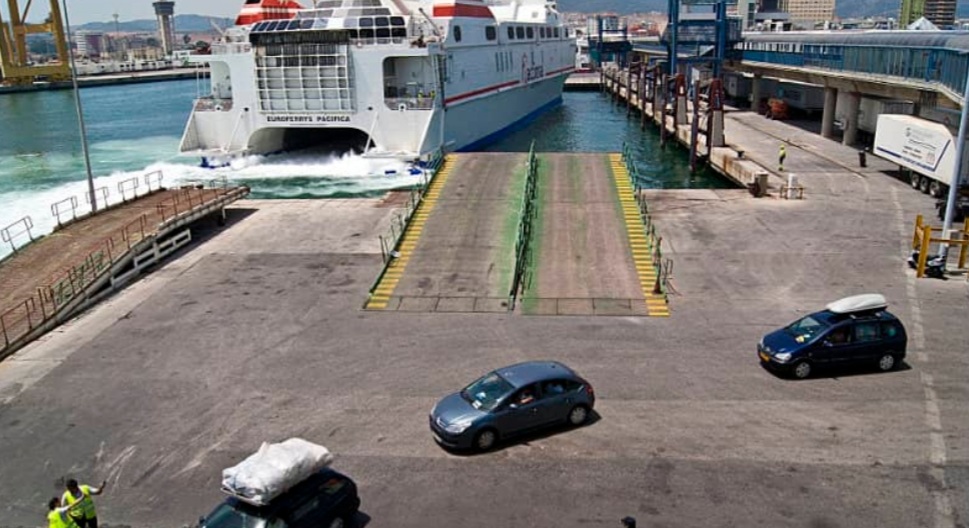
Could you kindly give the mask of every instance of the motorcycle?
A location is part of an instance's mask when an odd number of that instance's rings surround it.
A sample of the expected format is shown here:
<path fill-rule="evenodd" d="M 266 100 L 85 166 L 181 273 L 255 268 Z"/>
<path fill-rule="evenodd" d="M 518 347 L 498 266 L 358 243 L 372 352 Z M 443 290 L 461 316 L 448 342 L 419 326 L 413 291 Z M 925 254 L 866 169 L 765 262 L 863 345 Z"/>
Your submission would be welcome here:
<path fill-rule="evenodd" d="M 926 260 L 925 275 L 932 278 L 945 278 L 946 258 L 942 255 L 929 255 Z M 908 265 L 913 269 L 917 269 L 920 253 L 917 249 L 911 253 L 907 260 Z"/>

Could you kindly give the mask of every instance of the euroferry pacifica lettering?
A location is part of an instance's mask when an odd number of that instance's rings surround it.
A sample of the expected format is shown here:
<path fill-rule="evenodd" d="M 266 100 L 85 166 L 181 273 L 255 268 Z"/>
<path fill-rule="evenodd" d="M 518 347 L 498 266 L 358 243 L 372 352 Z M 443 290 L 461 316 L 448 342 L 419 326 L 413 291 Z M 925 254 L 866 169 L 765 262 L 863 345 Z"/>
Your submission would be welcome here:
<path fill-rule="evenodd" d="M 340 122 L 351 122 L 351 117 L 344 115 L 327 115 L 305 116 L 281 115 L 271 115 L 266 117 L 266 122 L 278 123 L 301 124 L 327 123 Z"/>

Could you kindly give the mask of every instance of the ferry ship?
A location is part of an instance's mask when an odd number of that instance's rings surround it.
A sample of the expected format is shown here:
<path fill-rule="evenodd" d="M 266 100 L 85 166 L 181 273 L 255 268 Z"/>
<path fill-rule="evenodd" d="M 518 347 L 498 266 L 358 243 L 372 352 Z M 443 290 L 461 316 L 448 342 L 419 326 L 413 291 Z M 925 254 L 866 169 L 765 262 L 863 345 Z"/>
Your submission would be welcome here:
<path fill-rule="evenodd" d="M 514 130 L 561 103 L 565 79 L 575 68 L 576 42 L 552 0 L 322 0 L 307 8 L 291 0 L 248 0 L 234 27 L 227 30 L 209 55 L 191 59 L 209 64 L 211 92 L 196 101 L 180 145 L 181 154 L 201 156 L 205 165 L 222 165 L 239 156 L 272 153 L 316 147 L 345 152 L 353 150 L 369 156 L 413 160 L 426 159 L 438 152 L 475 150 Z"/>

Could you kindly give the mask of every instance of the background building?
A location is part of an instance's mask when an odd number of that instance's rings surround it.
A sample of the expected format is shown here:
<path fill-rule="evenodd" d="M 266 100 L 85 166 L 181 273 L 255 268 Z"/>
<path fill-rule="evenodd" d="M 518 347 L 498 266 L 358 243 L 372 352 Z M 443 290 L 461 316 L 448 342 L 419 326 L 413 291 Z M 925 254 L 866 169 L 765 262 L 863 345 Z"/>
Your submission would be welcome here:
<path fill-rule="evenodd" d="M 778 0 L 777 5 L 779 10 L 788 13 L 792 22 L 816 24 L 833 21 L 835 10 L 835 0 Z"/>
<path fill-rule="evenodd" d="M 161 0 L 153 3 L 158 22 L 160 41 L 166 55 L 170 56 L 176 47 L 174 23 L 174 10 L 175 2 L 167 0 Z"/>
<path fill-rule="evenodd" d="M 102 54 L 107 51 L 107 43 L 105 33 L 98 31 L 81 30 L 75 34 L 75 41 L 77 48 L 77 54 L 83 57 L 94 59 L 100 58 Z"/>

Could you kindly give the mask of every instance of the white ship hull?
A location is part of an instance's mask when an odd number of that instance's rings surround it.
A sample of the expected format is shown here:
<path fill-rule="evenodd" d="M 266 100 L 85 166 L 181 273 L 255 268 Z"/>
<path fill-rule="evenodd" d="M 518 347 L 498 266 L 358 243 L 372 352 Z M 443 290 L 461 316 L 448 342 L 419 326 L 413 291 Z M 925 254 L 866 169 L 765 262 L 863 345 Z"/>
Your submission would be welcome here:
<path fill-rule="evenodd" d="M 211 68 L 211 94 L 198 100 L 182 139 L 181 153 L 223 162 L 240 155 L 265 154 L 308 147 L 365 151 L 370 155 L 412 159 L 428 157 L 437 152 L 477 149 L 524 125 L 560 102 L 565 79 L 574 69 L 576 45 L 551 3 L 541 0 L 519 0 L 504 6 L 477 0 L 389 0 L 377 9 L 352 9 L 360 0 L 325 0 L 316 5 L 326 7 L 301 11 L 293 21 L 261 22 L 233 29 L 223 43 L 213 46 L 214 55 L 203 59 Z"/>

